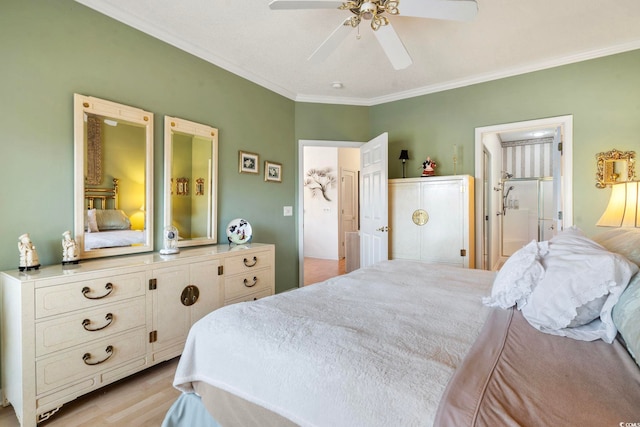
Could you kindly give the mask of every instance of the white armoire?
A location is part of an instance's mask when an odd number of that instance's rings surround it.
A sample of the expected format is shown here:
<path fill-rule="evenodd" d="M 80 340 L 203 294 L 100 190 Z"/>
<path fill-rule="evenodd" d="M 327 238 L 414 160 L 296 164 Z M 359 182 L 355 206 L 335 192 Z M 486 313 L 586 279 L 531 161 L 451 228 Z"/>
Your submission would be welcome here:
<path fill-rule="evenodd" d="M 389 253 L 391 259 L 411 259 L 470 268 L 474 268 L 475 263 L 474 248 L 474 178 L 466 174 L 454 176 L 437 176 L 389 180 L 389 220 L 390 226 Z"/>

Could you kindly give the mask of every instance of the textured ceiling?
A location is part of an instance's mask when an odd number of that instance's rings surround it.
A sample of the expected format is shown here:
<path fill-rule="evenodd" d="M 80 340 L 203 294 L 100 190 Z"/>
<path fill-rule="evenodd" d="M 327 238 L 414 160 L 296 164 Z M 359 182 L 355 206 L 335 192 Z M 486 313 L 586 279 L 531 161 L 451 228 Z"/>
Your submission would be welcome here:
<path fill-rule="evenodd" d="M 322 64 L 313 64 L 306 59 L 350 13 L 338 10 L 270 10 L 268 0 L 75 0 L 85 5 L 289 98 L 299 101 L 371 105 L 462 86 L 640 48 L 640 0 L 478 0 L 479 10 L 477 17 L 471 22 L 455 22 L 397 16 L 391 18 L 393 26 L 413 59 L 413 65 L 399 72 L 393 69 L 368 26 L 361 26 L 359 39 L 349 36 Z M 340 90 L 332 87 L 332 82 L 341 82 L 343 86 Z M 400 12 L 404 1 L 427 1 L 423 0 L 400 0 Z"/>

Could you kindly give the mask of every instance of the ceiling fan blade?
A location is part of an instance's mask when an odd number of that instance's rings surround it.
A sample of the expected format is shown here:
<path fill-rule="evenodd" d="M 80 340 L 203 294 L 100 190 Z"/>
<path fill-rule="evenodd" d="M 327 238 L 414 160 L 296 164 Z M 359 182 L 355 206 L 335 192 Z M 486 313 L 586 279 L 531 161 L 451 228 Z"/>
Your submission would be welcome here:
<path fill-rule="evenodd" d="M 350 25 L 345 25 L 348 20 L 346 20 L 335 29 L 332 33 L 311 55 L 308 60 L 315 63 L 319 63 L 325 60 L 346 38 L 353 31 L 353 27 Z"/>
<path fill-rule="evenodd" d="M 342 1 L 328 0 L 274 0 L 269 3 L 270 9 L 274 10 L 297 9 L 336 9 L 344 3 Z"/>
<path fill-rule="evenodd" d="M 468 21 L 473 19 L 476 15 L 478 11 L 478 6 L 476 0 L 402 0 L 399 5 L 400 16 L 438 19 L 460 21 Z"/>
<path fill-rule="evenodd" d="M 374 31 L 375 36 L 386 54 L 394 69 L 399 70 L 406 68 L 412 64 L 412 60 L 403 43 L 390 23 L 388 25 L 380 27 L 377 31 Z"/>

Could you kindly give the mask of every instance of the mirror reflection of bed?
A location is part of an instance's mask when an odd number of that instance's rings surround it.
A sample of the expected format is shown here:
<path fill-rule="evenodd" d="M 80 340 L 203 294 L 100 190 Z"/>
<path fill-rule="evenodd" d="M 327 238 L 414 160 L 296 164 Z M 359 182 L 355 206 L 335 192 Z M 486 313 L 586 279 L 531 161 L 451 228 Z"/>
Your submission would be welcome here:
<path fill-rule="evenodd" d="M 74 97 L 74 233 L 77 241 L 81 259 L 88 259 L 153 251 L 153 113 L 131 106 L 76 93 Z M 90 229 L 87 221 L 95 219 Z"/>
<path fill-rule="evenodd" d="M 143 207 L 137 212 L 129 216 L 120 208 L 119 197 L 119 179 L 113 178 L 113 185 L 109 187 L 95 187 L 85 186 L 85 196 L 86 206 L 85 217 L 84 250 L 141 245 L 145 243 Z"/>

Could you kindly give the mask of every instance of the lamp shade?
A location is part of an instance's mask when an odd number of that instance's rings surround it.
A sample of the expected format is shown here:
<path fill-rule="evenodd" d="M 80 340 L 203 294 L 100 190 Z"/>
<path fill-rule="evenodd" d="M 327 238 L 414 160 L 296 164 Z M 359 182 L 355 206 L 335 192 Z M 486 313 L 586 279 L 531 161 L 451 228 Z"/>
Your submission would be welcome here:
<path fill-rule="evenodd" d="M 597 226 L 610 227 L 640 227 L 640 210 L 638 205 L 639 199 L 639 181 L 631 181 L 612 185 L 612 190 L 608 206 L 596 224 Z"/>
<path fill-rule="evenodd" d="M 409 159 L 408 154 L 408 150 L 401 150 L 400 156 L 399 159 L 402 160 L 407 160 Z"/>

